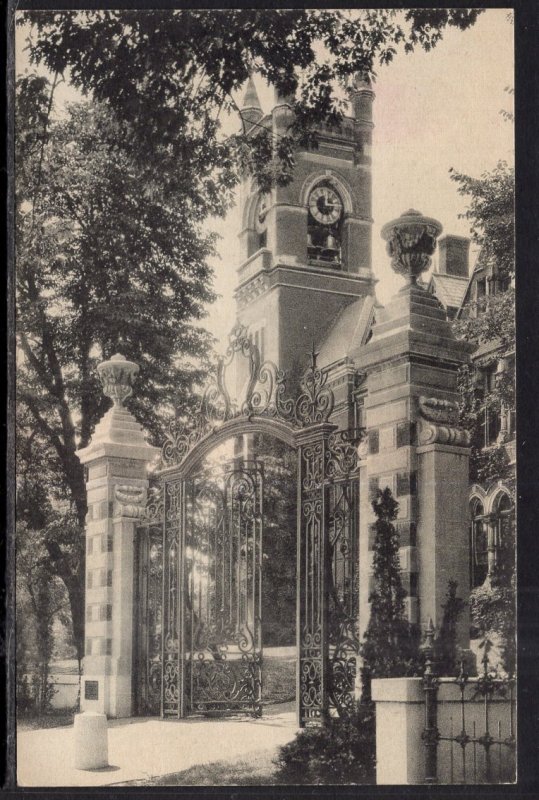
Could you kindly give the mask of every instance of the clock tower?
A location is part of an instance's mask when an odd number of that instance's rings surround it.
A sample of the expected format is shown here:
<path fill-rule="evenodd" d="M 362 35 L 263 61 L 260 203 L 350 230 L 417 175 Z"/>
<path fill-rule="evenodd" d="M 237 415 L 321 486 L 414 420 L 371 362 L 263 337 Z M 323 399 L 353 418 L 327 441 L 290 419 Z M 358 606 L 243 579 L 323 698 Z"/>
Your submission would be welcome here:
<path fill-rule="evenodd" d="M 352 115 L 345 117 L 339 131 L 320 126 L 317 148 L 297 152 L 293 181 L 285 187 L 277 186 L 268 193 L 261 193 L 252 178 L 246 179 L 241 188 L 242 227 L 240 233 L 240 262 L 236 294 L 238 322 L 244 325 L 260 348 L 263 359 L 270 359 L 287 372 L 293 384 L 308 363 L 307 351 L 320 344 L 340 313 L 357 300 L 374 294 L 374 281 L 371 265 L 371 236 L 372 222 L 371 177 L 372 109 L 374 94 L 368 82 L 357 79 L 353 85 Z M 276 94 L 274 109 L 264 116 L 251 78 L 243 102 L 242 115 L 246 128 L 263 125 L 271 130 L 275 139 L 285 134 L 293 119 L 293 109 L 286 98 Z"/>

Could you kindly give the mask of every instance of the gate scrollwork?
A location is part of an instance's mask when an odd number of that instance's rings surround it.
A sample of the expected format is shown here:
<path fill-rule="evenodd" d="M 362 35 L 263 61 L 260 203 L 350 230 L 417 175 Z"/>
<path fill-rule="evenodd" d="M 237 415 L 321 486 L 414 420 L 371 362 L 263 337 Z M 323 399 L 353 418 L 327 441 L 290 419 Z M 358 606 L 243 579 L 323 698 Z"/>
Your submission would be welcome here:
<path fill-rule="evenodd" d="M 316 353 L 312 353 L 312 363 L 302 376 L 298 398 L 286 397 L 286 375 L 274 363 L 268 360 L 261 363 L 259 351 L 243 326 L 236 326 L 231 333 L 229 346 L 224 357 L 218 359 L 216 371 L 211 375 L 195 414 L 185 420 L 171 420 L 162 450 L 162 458 L 165 465 L 181 465 L 200 441 L 218 428 L 223 423 L 238 417 L 264 417 L 282 421 L 295 430 L 327 422 L 335 406 L 333 392 L 327 384 L 327 373 L 316 366 Z M 232 364 L 246 375 L 238 396 L 233 396 L 228 384 L 235 374 Z"/>

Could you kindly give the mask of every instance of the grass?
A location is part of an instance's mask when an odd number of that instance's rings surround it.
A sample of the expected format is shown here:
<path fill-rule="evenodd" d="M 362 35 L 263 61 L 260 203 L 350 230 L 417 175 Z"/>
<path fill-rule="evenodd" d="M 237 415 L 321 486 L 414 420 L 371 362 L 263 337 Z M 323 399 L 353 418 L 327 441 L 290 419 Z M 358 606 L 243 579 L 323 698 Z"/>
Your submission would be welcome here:
<path fill-rule="evenodd" d="M 263 661 L 262 674 L 262 701 L 264 704 L 273 703 L 284 703 L 295 699 L 296 687 L 296 665 L 294 659 L 269 658 Z"/>
<path fill-rule="evenodd" d="M 274 774 L 277 768 L 273 762 L 276 753 L 274 748 L 247 754 L 244 758 L 232 761 L 217 761 L 195 766 L 181 772 L 150 779 L 127 782 L 115 785 L 136 786 L 215 786 L 234 785 L 243 786 L 266 785 L 276 785 Z"/>
<path fill-rule="evenodd" d="M 22 731 L 72 726 L 75 712 L 61 709 L 54 711 L 44 714 L 37 714 L 33 715 L 27 714 L 17 714 L 17 730 Z"/>

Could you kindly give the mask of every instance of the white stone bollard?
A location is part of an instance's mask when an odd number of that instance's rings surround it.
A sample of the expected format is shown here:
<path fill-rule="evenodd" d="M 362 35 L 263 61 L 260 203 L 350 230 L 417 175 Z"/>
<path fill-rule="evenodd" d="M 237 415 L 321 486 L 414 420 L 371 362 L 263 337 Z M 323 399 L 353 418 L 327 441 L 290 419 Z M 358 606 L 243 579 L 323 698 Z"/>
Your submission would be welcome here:
<path fill-rule="evenodd" d="M 98 712 L 88 711 L 74 715 L 74 767 L 78 769 L 89 770 L 103 768 L 108 766 L 108 732 L 106 715 Z"/>

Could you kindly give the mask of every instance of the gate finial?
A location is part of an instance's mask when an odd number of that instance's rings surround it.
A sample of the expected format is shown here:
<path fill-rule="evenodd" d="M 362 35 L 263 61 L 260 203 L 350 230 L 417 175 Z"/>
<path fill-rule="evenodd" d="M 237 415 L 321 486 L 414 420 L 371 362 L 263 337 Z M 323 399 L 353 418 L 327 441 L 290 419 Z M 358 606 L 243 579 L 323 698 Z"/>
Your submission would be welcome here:
<path fill-rule="evenodd" d="M 139 368 L 137 364 L 128 360 L 122 355 L 117 353 L 108 360 L 101 363 L 96 367 L 102 384 L 104 394 L 112 399 L 116 407 L 123 407 L 124 402 L 133 392 L 132 386 L 135 375 L 139 372 Z"/>

